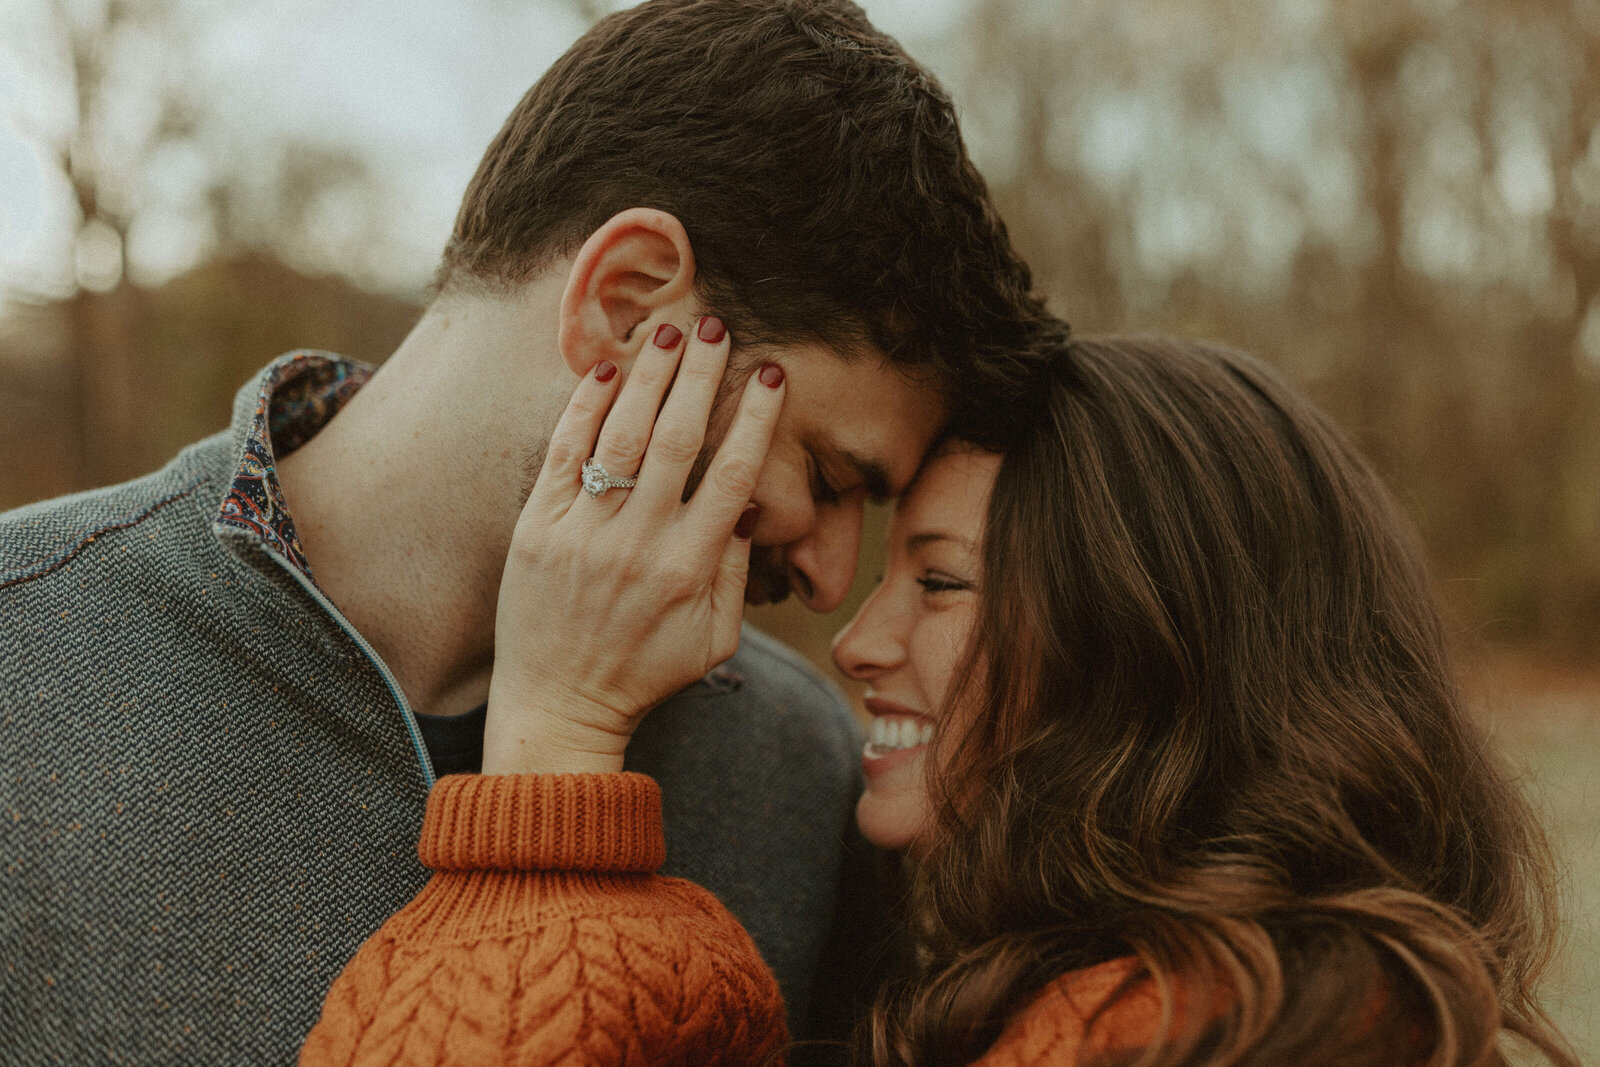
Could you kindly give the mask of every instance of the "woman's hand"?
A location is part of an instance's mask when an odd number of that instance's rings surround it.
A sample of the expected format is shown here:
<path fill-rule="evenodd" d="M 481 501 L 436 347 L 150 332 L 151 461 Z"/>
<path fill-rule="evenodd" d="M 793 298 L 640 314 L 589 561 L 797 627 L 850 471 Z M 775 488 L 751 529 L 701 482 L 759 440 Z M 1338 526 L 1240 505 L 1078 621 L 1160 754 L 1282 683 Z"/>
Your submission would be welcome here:
<path fill-rule="evenodd" d="M 703 318 L 689 339 L 669 324 L 658 327 L 646 342 L 625 384 L 613 364 L 602 363 L 582 379 L 553 433 L 544 465 L 517 525 L 502 581 L 496 621 L 496 649 L 485 733 L 483 773 L 621 771 L 623 750 L 647 710 L 734 655 L 738 644 L 754 514 L 745 517 L 784 397 L 783 372 L 771 363 L 750 376 L 726 435 L 687 504 L 682 498 L 701 448 L 730 347 L 721 322 Z M 582 465 L 593 455 L 613 477 L 637 476 L 637 486 L 592 496 L 582 489 Z"/>

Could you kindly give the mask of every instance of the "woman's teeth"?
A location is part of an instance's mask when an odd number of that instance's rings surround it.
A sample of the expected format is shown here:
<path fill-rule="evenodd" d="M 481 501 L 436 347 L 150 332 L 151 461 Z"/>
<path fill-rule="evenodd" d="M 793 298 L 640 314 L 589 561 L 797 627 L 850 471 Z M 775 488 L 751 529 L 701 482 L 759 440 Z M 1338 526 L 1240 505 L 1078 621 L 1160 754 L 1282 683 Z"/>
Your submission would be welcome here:
<path fill-rule="evenodd" d="M 913 748 L 927 743 L 931 740 L 934 731 L 933 724 L 913 717 L 879 716 L 872 719 L 868 729 L 868 748 L 874 750 L 878 756 L 891 751 Z"/>

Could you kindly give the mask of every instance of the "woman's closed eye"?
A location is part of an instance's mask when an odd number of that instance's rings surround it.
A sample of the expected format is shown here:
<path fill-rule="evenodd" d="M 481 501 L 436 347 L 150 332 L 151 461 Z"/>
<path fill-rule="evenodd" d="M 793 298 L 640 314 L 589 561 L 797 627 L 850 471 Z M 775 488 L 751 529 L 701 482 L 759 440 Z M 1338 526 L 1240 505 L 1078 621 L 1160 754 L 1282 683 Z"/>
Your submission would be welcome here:
<path fill-rule="evenodd" d="M 915 580 L 929 594 L 971 590 L 974 586 L 970 582 L 937 572 L 930 572 Z"/>

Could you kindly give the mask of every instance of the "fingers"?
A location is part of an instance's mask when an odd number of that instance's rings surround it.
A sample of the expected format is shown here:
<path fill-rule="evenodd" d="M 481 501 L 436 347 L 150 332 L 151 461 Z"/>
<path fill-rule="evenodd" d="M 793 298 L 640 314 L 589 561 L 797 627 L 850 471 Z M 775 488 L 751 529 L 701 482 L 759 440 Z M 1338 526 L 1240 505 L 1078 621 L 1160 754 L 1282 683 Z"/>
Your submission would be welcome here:
<path fill-rule="evenodd" d="M 621 384 L 617 366 L 609 361 L 602 361 L 581 379 L 552 433 L 544 462 L 524 512 L 531 509 L 560 516 L 571 506 L 580 484 L 582 463 L 594 452 L 595 443 Z"/>
<path fill-rule="evenodd" d="M 735 525 L 754 493 L 782 406 L 786 388 L 783 371 L 777 364 L 767 363 L 750 375 L 741 397 L 738 411 L 689 506 L 690 520 L 706 538 L 721 543 L 732 535 Z"/>
<path fill-rule="evenodd" d="M 708 424 L 728 360 L 730 344 L 727 330 L 719 318 L 701 318 L 687 343 L 670 391 L 655 420 L 640 473 L 639 486 L 631 493 L 638 505 L 675 508 L 682 500 L 684 488 L 704 443 Z M 620 411 L 611 417 L 620 418 Z"/>
<path fill-rule="evenodd" d="M 748 536 L 736 536 L 729 540 L 723 552 L 713 583 L 711 598 L 712 657 L 718 664 L 732 657 L 738 647 L 745 603 L 744 597 L 747 580 L 751 545 Z"/>
<path fill-rule="evenodd" d="M 668 323 L 661 323 L 644 344 L 601 429 L 593 454 L 612 476 L 620 478 L 634 477 L 640 470 L 663 399 L 677 374 L 685 340 L 682 331 Z M 613 502 L 620 507 L 621 500 L 619 495 Z"/>

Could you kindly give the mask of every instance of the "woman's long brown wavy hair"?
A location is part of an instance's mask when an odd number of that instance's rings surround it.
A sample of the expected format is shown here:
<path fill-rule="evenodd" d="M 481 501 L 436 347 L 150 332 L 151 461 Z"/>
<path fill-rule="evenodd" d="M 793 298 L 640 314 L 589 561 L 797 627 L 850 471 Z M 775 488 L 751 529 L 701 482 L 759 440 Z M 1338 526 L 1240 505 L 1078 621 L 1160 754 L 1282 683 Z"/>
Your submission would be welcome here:
<path fill-rule="evenodd" d="M 1146 1064 L 1502 1065 L 1507 1034 L 1560 1065 L 1577 1065 L 1530 991 L 1553 948 L 1551 854 L 1531 813 L 1466 717 L 1417 549 L 1378 479 L 1331 422 L 1254 358 L 1218 348 L 1164 339 L 1075 340 L 1049 380 L 1037 428 L 1005 457 L 990 500 L 977 626 L 961 691 L 948 700 L 963 728 L 944 731 L 928 764 L 936 814 L 927 854 L 913 870 L 910 906 L 922 961 L 915 975 L 887 989 L 857 1034 L 857 1059 L 876 1063 L 961 1064 L 981 1056 L 1015 1012 L 1063 972 L 1125 955 L 1140 964 L 1118 995 L 1152 982 L 1168 1012 L 1152 1044 L 1115 1062 Z M 1215 1008 L 1180 1012 L 1178 998 Z"/>

